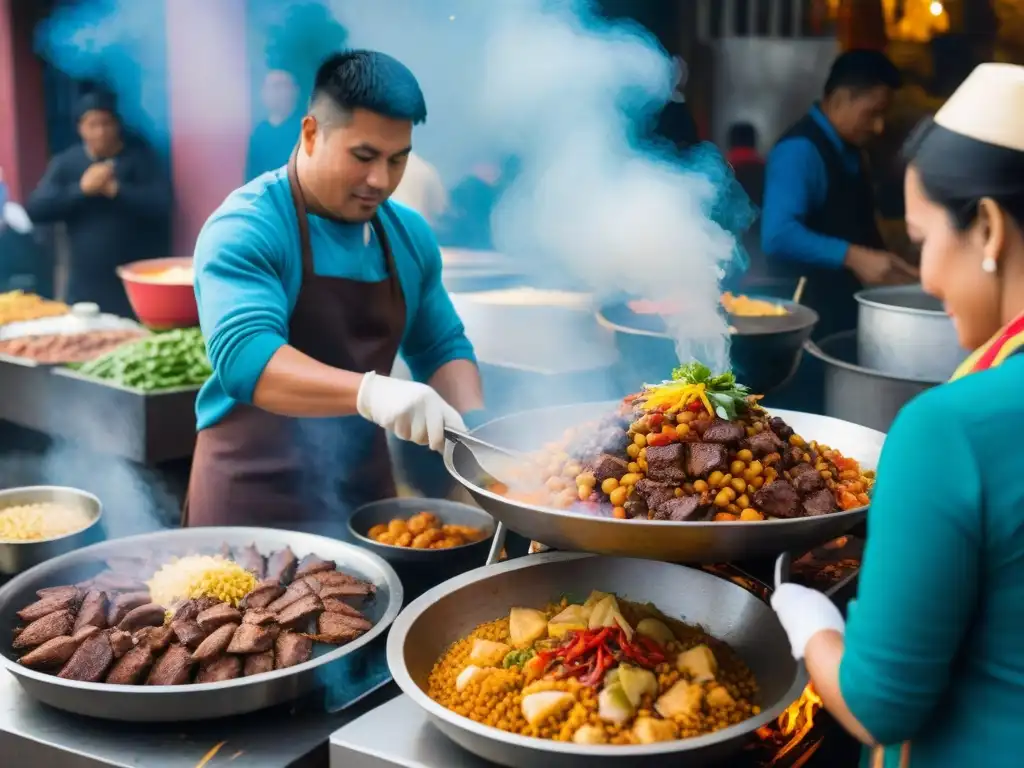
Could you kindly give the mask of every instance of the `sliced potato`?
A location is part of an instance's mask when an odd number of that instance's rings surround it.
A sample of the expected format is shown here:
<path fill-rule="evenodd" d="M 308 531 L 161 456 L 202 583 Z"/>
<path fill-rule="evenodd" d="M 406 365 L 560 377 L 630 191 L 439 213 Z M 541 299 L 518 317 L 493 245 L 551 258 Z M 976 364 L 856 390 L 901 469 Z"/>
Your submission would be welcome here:
<path fill-rule="evenodd" d="M 483 667 L 492 667 L 499 666 L 503 661 L 506 655 L 511 651 L 511 647 L 504 643 L 475 638 L 469 656 L 470 663 Z"/>
<path fill-rule="evenodd" d="M 607 722 L 620 725 L 629 720 L 633 715 L 635 710 L 633 706 L 621 685 L 617 683 L 606 687 L 600 692 L 598 699 L 599 708 L 598 712 L 601 719 Z"/>
<path fill-rule="evenodd" d="M 456 690 L 462 693 L 471 683 L 479 682 L 488 676 L 493 670 L 484 668 L 471 664 L 462 671 L 456 679 Z"/>
<path fill-rule="evenodd" d="M 635 722 L 631 732 L 640 744 L 647 744 L 678 739 L 678 726 L 670 720 L 660 720 L 648 717 L 640 717 Z"/>
<path fill-rule="evenodd" d="M 717 662 L 712 652 L 708 646 L 702 644 L 682 653 L 677 656 L 676 665 L 679 672 L 689 675 L 693 682 L 705 682 L 714 680 L 718 670 Z"/>
<path fill-rule="evenodd" d="M 581 605 L 570 605 L 548 621 L 547 632 L 550 637 L 560 638 L 571 631 L 582 631 L 588 629 L 588 619 Z"/>
<path fill-rule="evenodd" d="M 713 709 L 726 708 L 735 704 L 735 701 L 726 688 L 722 686 L 714 686 L 707 694 L 705 699 L 709 707 Z"/>
<path fill-rule="evenodd" d="M 619 665 L 618 670 L 618 677 L 617 681 L 629 699 L 634 708 L 639 707 L 643 696 L 647 694 L 653 696 L 658 693 L 658 680 L 652 671 L 629 665 Z"/>
<path fill-rule="evenodd" d="M 572 706 L 576 698 L 570 693 L 558 691 L 542 691 L 522 697 L 521 709 L 524 717 L 530 725 L 536 726 L 542 723 L 552 716 L 563 712 Z"/>
<path fill-rule="evenodd" d="M 580 727 L 573 735 L 573 742 L 577 744 L 592 745 L 607 744 L 607 737 L 603 728 L 592 724 L 588 724 Z"/>
<path fill-rule="evenodd" d="M 700 685 L 680 680 L 655 701 L 655 711 L 664 718 L 672 718 L 678 716 L 694 717 L 700 713 L 704 698 L 704 692 Z"/>

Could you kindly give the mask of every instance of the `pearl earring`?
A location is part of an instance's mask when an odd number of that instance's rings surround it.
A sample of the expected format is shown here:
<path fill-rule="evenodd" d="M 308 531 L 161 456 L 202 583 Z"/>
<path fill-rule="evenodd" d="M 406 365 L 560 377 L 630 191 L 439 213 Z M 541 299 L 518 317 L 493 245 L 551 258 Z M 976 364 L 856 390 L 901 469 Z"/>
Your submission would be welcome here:
<path fill-rule="evenodd" d="M 991 257 L 987 257 L 982 260 L 981 267 L 984 272 L 988 274 L 992 274 L 996 273 L 997 269 L 997 263 L 995 259 Z"/>

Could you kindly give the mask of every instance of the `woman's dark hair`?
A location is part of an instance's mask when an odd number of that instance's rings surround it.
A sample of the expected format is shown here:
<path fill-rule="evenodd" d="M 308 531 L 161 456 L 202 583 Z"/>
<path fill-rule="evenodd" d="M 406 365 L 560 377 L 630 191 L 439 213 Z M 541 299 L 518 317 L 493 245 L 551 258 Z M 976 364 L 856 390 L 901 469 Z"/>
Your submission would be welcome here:
<path fill-rule="evenodd" d="M 1024 152 L 982 141 L 950 130 L 927 118 L 912 133 L 903 148 L 903 159 L 916 169 L 925 195 L 948 212 L 956 230 L 967 230 L 977 218 L 979 201 L 987 197 L 995 202 L 1024 229 Z"/>

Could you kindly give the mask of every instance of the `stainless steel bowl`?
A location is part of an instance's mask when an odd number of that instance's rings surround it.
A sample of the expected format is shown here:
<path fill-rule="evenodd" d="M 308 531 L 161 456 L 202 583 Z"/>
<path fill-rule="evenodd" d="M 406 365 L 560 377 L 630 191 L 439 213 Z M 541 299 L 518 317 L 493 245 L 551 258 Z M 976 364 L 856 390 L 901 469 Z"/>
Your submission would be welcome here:
<path fill-rule="evenodd" d="M 12 576 L 50 559 L 82 547 L 97 540 L 101 535 L 96 527 L 102 516 L 102 504 L 96 496 L 79 489 L 57 486 L 30 486 L 0 490 L 0 511 L 10 507 L 29 504 L 52 503 L 83 510 L 90 516 L 90 523 L 79 531 L 47 539 L 27 541 L 0 541 L 0 575 L 7 577 Z"/>

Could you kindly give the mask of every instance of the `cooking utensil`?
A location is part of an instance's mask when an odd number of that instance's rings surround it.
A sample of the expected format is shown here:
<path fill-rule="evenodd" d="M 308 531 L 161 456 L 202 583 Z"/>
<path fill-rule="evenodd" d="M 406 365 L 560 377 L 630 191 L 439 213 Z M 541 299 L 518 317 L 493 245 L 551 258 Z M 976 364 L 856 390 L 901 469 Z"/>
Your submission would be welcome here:
<path fill-rule="evenodd" d="M 739 379 L 755 392 L 768 393 L 786 383 L 795 373 L 801 359 L 803 342 L 809 338 L 819 317 L 812 309 L 799 304 L 770 297 L 751 296 L 783 305 L 788 311 L 785 315 L 753 317 L 729 315 L 728 320 L 732 327 L 730 352 L 731 364 Z M 664 318 L 655 314 L 637 314 L 626 303 L 607 305 L 597 313 L 598 322 L 613 332 L 620 357 L 621 378 L 625 381 L 657 382 L 666 378 L 671 370 L 679 363 L 675 340 L 667 333 Z"/>
<path fill-rule="evenodd" d="M 608 766 L 703 766 L 725 760 L 741 748 L 754 730 L 773 721 L 789 704 L 798 699 L 808 680 L 803 667 L 792 658 L 787 638 L 770 607 L 752 593 L 735 584 L 699 570 L 647 560 L 599 557 L 568 553 L 548 553 L 488 566 L 447 581 L 410 604 L 395 622 L 388 639 L 388 662 L 395 681 L 445 735 L 477 756 L 512 768 L 592 768 L 596 761 Z M 652 602 L 665 614 L 705 628 L 709 634 L 728 643 L 748 665 L 758 681 L 760 713 L 746 721 L 701 737 L 641 746 L 592 746 L 530 738 L 497 730 L 462 717 L 434 702 L 426 694 L 428 674 L 449 645 L 482 623 L 507 615 L 512 606 L 538 607 L 562 594 L 585 595 L 594 590 L 608 591 L 638 602 Z"/>
<path fill-rule="evenodd" d="M 14 674 L 26 692 L 47 705 L 73 713 L 106 719 L 136 722 L 174 722 L 210 719 L 244 714 L 294 699 L 330 682 L 330 664 L 353 653 L 383 633 L 399 613 L 403 597 L 402 585 L 393 569 L 377 555 L 350 544 L 310 534 L 260 528 L 213 527 L 172 530 L 108 541 L 65 554 L 28 570 L 0 589 L 0 624 L 7 638 L 19 623 L 15 612 L 35 600 L 38 588 L 74 583 L 87 579 L 103 568 L 103 561 L 110 556 L 128 556 L 149 550 L 185 553 L 198 550 L 217 551 L 225 543 L 235 548 L 253 544 L 264 555 L 289 545 L 298 558 L 313 553 L 336 562 L 339 568 L 377 585 L 376 597 L 363 611 L 374 626 L 358 639 L 342 647 L 315 644 L 313 659 L 295 667 L 219 683 L 173 686 L 119 686 L 66 680 L 18 665 L 8 642 L 3 642 L 0 664 Z"/>
<path fill-rule="evenodd" d="M 142 260 L 118 267 L 116 271 L 123 283 L 133 310 L 141 322 L 150 328 L 165 329 L 197 326 L 199 322 L 198 308 L 192 283 L 164 283 L 153 281 L 152 275 L 174 268 L 192 268 L 192 257 L 177 257 Z"/>
<path fill-rule="evenodd" d="M 792 302 L 795 304 L 800 304 L 807 282 L 807 278 L 804 276 L 800 276 L 797 286 L 792 297 Z"/>
<path fill-rule="evenodd" d="M 934 386 L 934 382 L 905 378 L 870 369 L 858 364 L 856 331 L 844 331 L 816 341 L 808 340 L 805 344 L 806 352 L 821 361 L 825 368 L 824 411 L 830 416 L 881 431 L 886 432 L 902 406 L 918 394 Z"/>
<path fill-rule="evenodd" d="M 30 486 L 0 490 L 0 511 L 10 507 L 29 504 L 54 503 L 84 511 L 90 518 L 89 525 L 78 531 L 48 539 L 28 541 L 0 541 L 0 575 L 7 577 L 17 574 L 52 558 L 78 549 L 102 536 L 97 526 L 102 516 L 102 504 L 96 496 L 76 488 L 55 486 Z"/>
<path fill-rule="evenodd" d="M 920 285 L 878 287 L 860 291 L 855 296 L 858 303 L 857 356 L 858 364 L 868 369 L 900 378 L 935 383 L 947 381 L 968 354 L 960 345 L 954 325 L 938 300 L 924 293 Z"/>
<path fill-rule="evenodd" d="M 464 445 L 451 443 L 445 447 L 445 466 L 487 512 L 514 532 L 557 549 L 695 563 L 716 563 L 775 556 L 783 551 L 802 552 L 849 531 L 865 517 L 866 507 L 819 516 L 755 522 L 682 522 L 614 519 L 532 505 L 502 496 L 487 489 L 486 473 Z M 489 442 L 525 450 L 535 449 L 560 437 L 568 427 L 591 421 L 597 413 L 613 413 L 621 404 L 612 402 L 540 409 L 498 419 L 476 429 L 473 435 Z M 875 469 L 885 436 L 880 432 L 833 418 L 778 409 L 769 409 L 772 414 L 781 417 L 804 438 L 826 444 L 857 460 L 867 469 Z"/>

